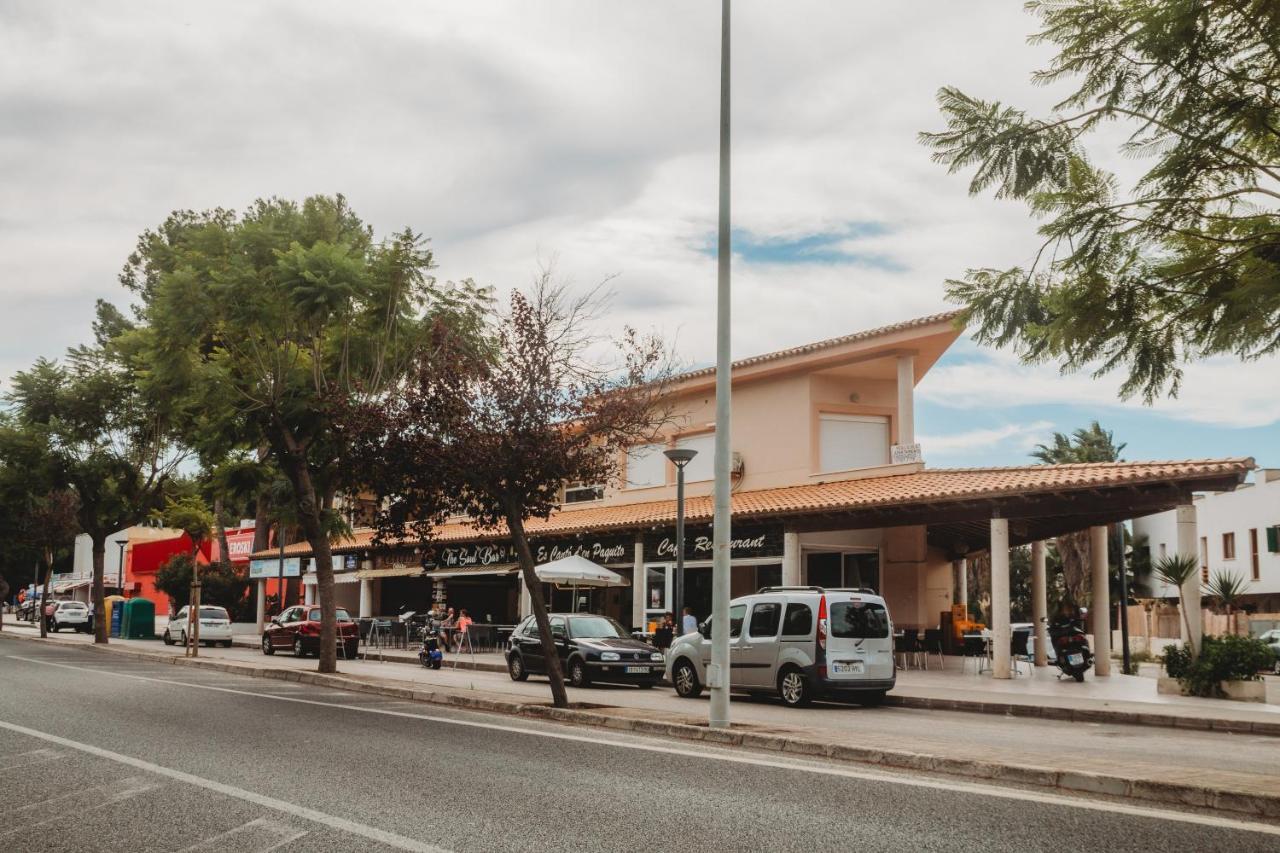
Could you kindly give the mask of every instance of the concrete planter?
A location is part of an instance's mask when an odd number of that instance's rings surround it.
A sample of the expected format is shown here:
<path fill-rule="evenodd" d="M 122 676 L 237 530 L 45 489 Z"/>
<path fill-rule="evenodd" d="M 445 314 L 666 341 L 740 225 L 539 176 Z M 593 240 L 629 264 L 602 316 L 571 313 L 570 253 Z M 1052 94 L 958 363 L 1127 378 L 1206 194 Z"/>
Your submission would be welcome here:
<path fill-rule="evenodd" d="M 1227 700 L 1262 703 L 1266 701 L 1266 686 L 1264 681 L 1226 681 L 1219 683 Z M 1166 676 L 1162 676 L 1158 678 L 1157 689 L 1158 693 L 1172 695 L 1187 695 L 1177 679 Z"/>

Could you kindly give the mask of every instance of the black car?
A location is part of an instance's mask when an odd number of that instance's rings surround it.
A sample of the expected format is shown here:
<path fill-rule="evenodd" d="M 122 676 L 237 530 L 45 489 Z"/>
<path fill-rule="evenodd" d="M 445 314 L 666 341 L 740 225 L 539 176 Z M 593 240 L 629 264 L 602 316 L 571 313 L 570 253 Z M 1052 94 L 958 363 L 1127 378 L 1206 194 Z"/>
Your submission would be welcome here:
<path fill-rule="evenodd" d="M 593 682 L 632 684 L 650 689 L 663 677 L 664 659 L 662 652 L 652 645 L 634 638 L 615 620 L 603 616 L 587 614 L 550 614 L 549 620 L 563 670 L 573 687 L 587 687 Z M 526 680 L 531 673 L 546 673 L 545 659 L 535 619 L 530 615 L 514 630 L 505 653 L 510 677 L 517 681 Z"/>

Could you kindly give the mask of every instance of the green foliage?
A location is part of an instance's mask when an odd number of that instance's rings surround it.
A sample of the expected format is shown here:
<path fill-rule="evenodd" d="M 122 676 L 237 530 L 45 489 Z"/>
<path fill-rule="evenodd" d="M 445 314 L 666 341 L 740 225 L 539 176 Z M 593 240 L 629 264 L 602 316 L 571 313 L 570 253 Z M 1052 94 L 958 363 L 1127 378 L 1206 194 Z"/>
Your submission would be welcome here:
<path fill-rule="evenodd" d="M 1028 267 L 972 269 L 948 284 L 949 297 L 963 305 L 980 341 L 1016 348 L 1026 362 L 1057 361 L 1066 369 L 1092 368 L 1095 376 L 1119 369 L 1128 374 L 1120 393 L 1151 399 L 1178 391 L 1184 361 L 1219 353 L 1252 359 L 1280 349 L 1280 188 L 1280 7 L 1269 0 L 1135 2 L 1131 0 L 1057 0 L 1026 4 L 1043 28 L 1033 40 L 1058 50 L 1049 67 L 1032 75 L 1037 83 L 1074 82 L 1075 90 L 1043 118 L 948 87 L 938 93 L 947 130 L 920 136 L 952 173 L 972 169 L 971 192 L 1024 201 L 1041 224 L 1042 248 Z M 1094 130 L 1120 122 L 1129 133 L 1120 153 L 1149 160 L 1150 167 L 1131 188 L 1095 164 L 1083 144 Z"/>
<path fill-rule="evenodd" d="M 1163 583 L 1176 588 L 1180 588 L 1198 572 L 1197 558 L 1193 555 L 1179 554 L 1172 554 L 1157 560 L 1153 565 L 1154 576 Z"/>
<path fill-rule="evenodd" d="M 1069 436 L 1059 432 L 1054 432 L 1051 445 L 1039 444 L 1031 456 L 1043 463 L 1049 464 L 1109 462 L 1120 461 L 1120 454 L 1127 445 L 1123 443 L 1116 445 L 1112 431 L 1102 429 L 1099 422 L 1095 420 L 1086 428 L 1077 429 Z"/>
<path fill-rule="evenodd" d="M 155 516 L 167 526 L 182 530 L 191 538 L 194 548 L 198 548 L 200 543 L 211 537 L 216 521 L 213 514 L 201 498 L 193 495 L 176 498 L 166 498 L 164 509 Z"/>
<path fill-rule="evenodd" d="M 1239 573 L 1226 571 L 1217 571 L 1212 577 L 1206 588 L 1206 592 L 1212 597 L 1218 601 L 1221 606 L 1229 610 L 1235 609 L 1251 582 Z"/>
<path fill-rule="evenodd" d="M 1171 647 L 1165 650 L 1165 670 L 1169 676 L 1178 679 L 1188 693 L 1195 696 L 1220 697 L 1224 695 L 1220 685 L 1224 681 L 1255 681 L 1260 679 L 1260 672 L 1270 669 L 1274 665 L 1275 653 L 1264 643 L 1256 638 L 1226 635 L 1220 637 L 1205 636 L 1199 654 L 1187 646 Z"/>
<path fill-rule="evenodd" d="M 249 621 L 255 614 L 248 612 L 255 606 L 248 594 L 249 581 L 229 563 L 217 562 L 201 566 L 201 600 L 203 605 L 218 605 L 227 608 L 234 621 Z M 189 603 L 193 571 L 192 556 L 180 553 L 166 561 L 157 571 L 155 579 L 156 588 L 170 598 L 175 612 Z"/>

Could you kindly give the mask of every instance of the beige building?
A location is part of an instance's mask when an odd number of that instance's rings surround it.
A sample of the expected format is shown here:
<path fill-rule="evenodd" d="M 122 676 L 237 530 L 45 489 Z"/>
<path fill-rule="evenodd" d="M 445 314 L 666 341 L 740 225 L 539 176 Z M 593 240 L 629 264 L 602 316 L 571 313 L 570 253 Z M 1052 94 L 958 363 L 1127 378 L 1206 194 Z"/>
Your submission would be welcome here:
<path fill-rule="evenodd" d="M 965 557 L 993 547 L 993 616 L 997 648 L 1008 631 L 1007 547 L 1153 512 L 1190 506 L 1193 491 L 1233 489 L 1253 466 L 1248 459 L 971 469 L 929 469 L 915 440 L 914 388 L 961 333 L 954 314 L 942 314 L 737 361 L 732 374 L 733 524 L 732 591 L 735 596 L 769 585 L 871 586 L 884 595 L 898 626 L 937 627 L 965 592 L 959 566 Z M 679 376 L 671 392 L 676 426 L 657 444 L 633 448 L 621 461 L 620 483 L 568 483 L 561 511 L 526 525 L 541 559 L 579 552 L 615 570 L 630 586 L 576 593 L 589 606 L 639 628 L 672 606 L 676 470 L 661 452 L 672 447 L 692 448 L 698 454 L 686 469 L 686 602 L 702 617 L 710 608 L 711 464 L 715 439 L 714 371 L 708 368 Z M 432 542 L 410 548 L 374 550 L 371 531 L 362 530 L 334 547 L 343 605 L 366 615 L 447 602 L 494 622 L 511 623 L 526 611 L 512 552 L 500 534 L 482 536 L 465 523 L 440 527 Z M 554 609 L 582 606 L 568 590 L 551 590 Z M 306 556 L 305 544 L 288 548 L 290 556 Z M 1109 613 L 1106 600 L 1094 600 L 1094 612 Z"/>

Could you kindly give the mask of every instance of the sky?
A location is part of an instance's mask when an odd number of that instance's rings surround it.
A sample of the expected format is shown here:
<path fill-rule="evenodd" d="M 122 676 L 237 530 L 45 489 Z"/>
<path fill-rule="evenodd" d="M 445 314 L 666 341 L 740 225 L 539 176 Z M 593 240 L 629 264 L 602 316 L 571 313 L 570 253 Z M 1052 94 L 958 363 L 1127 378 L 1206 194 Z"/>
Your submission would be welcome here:
<path fill-rule="evenodd" d="M 0 0 L 0 285 L 8 298 L 0 319 L 0 378 L 88 339 L 95 299 L 127 304 L 116 278 L 138 235 L 175 209 L 244 208 L 257 197 L 341 192 L 381 236 L 407 226 L 431 238 L 441 280 L 472 279 L 502 292 L 528 284 L 545 264 L 579 288 L 611 279 L 610 330 L 627 324 L 667 336 L 690 367 L 714 359 L 719 4 L 709 0 L 471 0 L 467 2 L 117 2 L 101 4 Z M 915 136 L 943 126 L 934 97 L 943 84 L 1043 114 L 1062 90 L 1032 86 L 1028 76 L 1051 58 L 1047 48 L 1026 43 L 1037 22 L 1011 0 L 736 1 L 733 15 L 733 353 L 744 357 L 946 310 L 945 281 L 971 268 L 1027 264 L 1037 248 L 1036 225 L 1021 204 L 968 195 L 966 175 L 947 175 Z M 1117 398 L 1120 377 L 1062 376 L 1053 365 L 1022 366 L 1013 353 L 980 347 L 964 336 L 918 385 L 917 431 L 930 466 L 1023 465 L 1036 444 L 1097 419 L 1127 445 L 1126 459 L 1246 456 L 1280 467 L 1278 362 L 1215 360 L 1188 366 L 1181 396 L 1150 407 Z M 1094 144 L 1095 159 L 1130 180 L 1141 166 L 1116 155 L 1117 128 Z"/>

